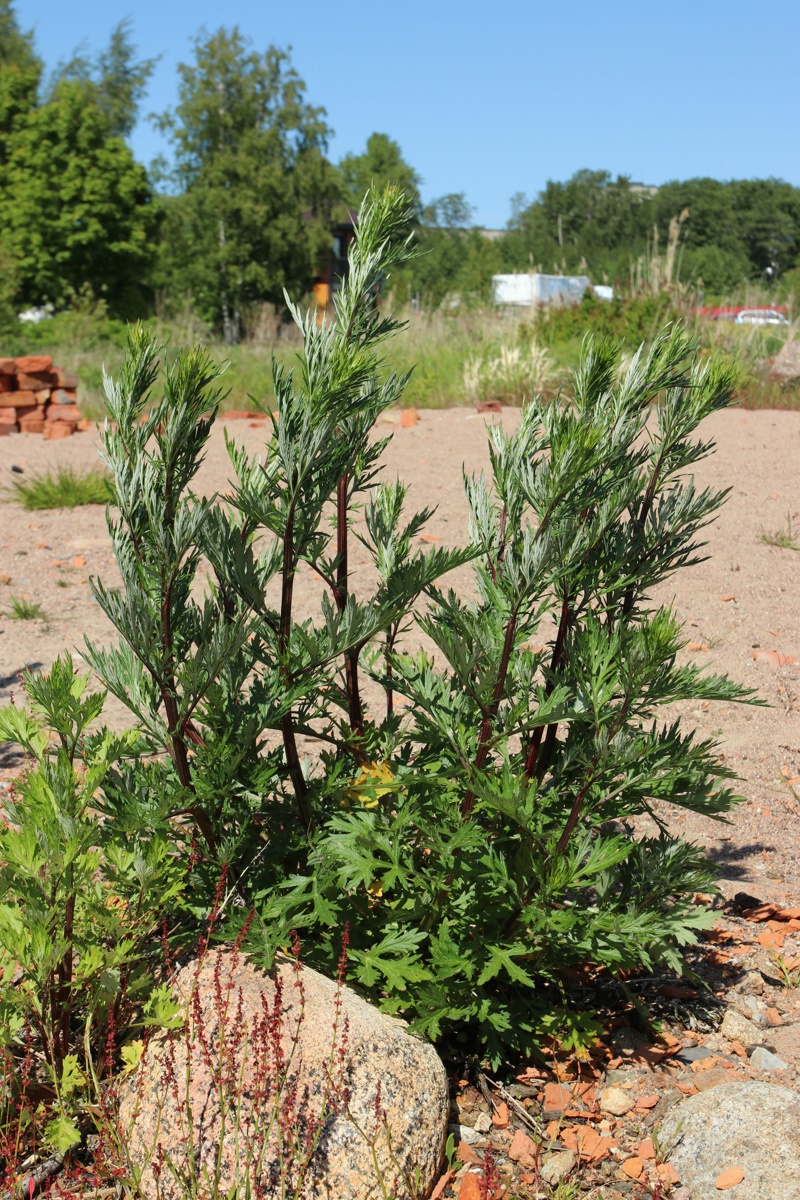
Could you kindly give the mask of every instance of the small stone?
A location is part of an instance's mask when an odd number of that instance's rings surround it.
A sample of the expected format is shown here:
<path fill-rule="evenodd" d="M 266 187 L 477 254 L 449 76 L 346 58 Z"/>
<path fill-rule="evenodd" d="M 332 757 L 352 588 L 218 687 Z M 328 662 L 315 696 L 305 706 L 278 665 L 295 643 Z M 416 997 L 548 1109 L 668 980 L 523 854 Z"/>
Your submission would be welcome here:
<path fill-rule="evenodd" d="M 764 1016 L 769 1026 L 775 1027 L 783 1025 L 784 1023 L 783 1019 L 776 1007 L 768 1007 L 765 1011 Z"/>
<path fill-rule="evenodd" d="M 603 1089 L 600 1098 L 600 1110 L 616 1116 L 623 1116 L 632 1110 L 635 1104 L 635 1099 L 629 1092 L 619 1087 L 614 1086 Z"/>
<path fill-rule="evenodd" d="M 478 1142 L 480 1138 L 480 1134 L 474 1129 L 468 1126 L 461 1124 L 450 1124 L 447 1131 L 451 1133 L 456 1141 L 462 1141 L 466 1144 L 471 1146 Z"/>
<path fill-rule="evenodd" d="M 739 1184 L 744 1180 L 744 1172 L 740 1166 L 734 1166 L 722 1172 L 717 1178 L 715 1184 L 717 1190 L 726 1190 Z"/>
<path fill-rule="evenodd" d="M 630 1083 L 635 1085 L 640 1083 L 643 1079 L 643 1075 L 641 1071 L 636 1071 L 629 1068 L 607 1069 L 605 1080 L 606 1086 L 619 1085 Z"/>
<path fill-rule="evenodd" d="M 764 992 L 764 981 L 760 971 L 748 971 L 738 986 L 738 990 L 743 994 L 753 994 L 758 995 Z"/>
<path fill-rule="evenodd" d="M 714 1056 L 714 1051 L 704 1046 L 691 1046 L 682 1049 L 676 1056 L 677 1060 L 687 1065 L 707 1059 Z"/>
<path fill-rule="evenodd" d="M 10 585 L 12 581 L 11 575 L 7 574 L 0 574 L 0 585 Z"/>
<path fill-rule="evenodd" d="M 474 1124 L 474 1128 L 478 1133 L 483 1134 L 490 1132 L 492 1125 L 492 1120 L 488 1113 L 489 1112 L 481 1112 L 475 1119 Z"/>
<path fill-rule="evenodd" d="M 575 1167 L 577 1162 L 576 1156 L 571 1150 L 547 1155 L 542 1162 L 540 1173 L 542 1180 L 552 1187 L 556 1187 Z"/>
<path fill-rule="evenodd" d="M 762 1046 L 758 1046 L 753 1052 L 750 1057 L 750 1064 L 758 1070 L 766 1071 L 787 1069 L 789 1064 L 775 1054 Z"/>
<path fill-rule="evenodd" d="M 720 1033 L 730 1041 L 738 1041 L 745 1046 L 756 1045 L 760 1044 L 763 1036 L 762 1032 L 756 1024 L 732 1008 L 728 1008 L 726 1012 L 720 1028 Z"/>

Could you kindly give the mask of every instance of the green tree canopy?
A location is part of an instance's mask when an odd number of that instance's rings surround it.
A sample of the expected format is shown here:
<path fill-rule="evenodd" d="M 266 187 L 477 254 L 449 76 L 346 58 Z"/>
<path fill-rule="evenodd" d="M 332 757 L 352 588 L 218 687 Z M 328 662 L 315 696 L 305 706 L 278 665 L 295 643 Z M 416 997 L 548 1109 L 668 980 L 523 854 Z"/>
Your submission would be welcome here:
<path fill-rule="evenodd" d="M 78 81 L 61 81 L 47 102 L 18 118 L 8 142 L 8 159 L 0 200 L 0 240 L 16 262 L 16 296 L 20 304 L 66 304 L 72 296 L 86 290 L 107 300 L 112 311 L 125 315 L 141 309 L 150 270 L 158 216 L 144 168 L 135 162 L 124 140 L 110 135 L 107 115 L 87 100 L 86 88 Z"/>
<path fill-rule="evenodd" d="M 404 159 L 399 144 L 384 133 L 374 132 L 368 139 L 365 151 L 360 154 L 347 154 L 340 162 L 339 167 L 344 183 L 346 200 L 351 207 L 358 208 L 364 195 L 372 184 L 382 188 L 391 183 L 400 187 L 419 213 L 421 209 L 419 189 L 422 183 L 420 176 Z"/>
<path fill-rule="evenodd" d="M 110 133 L 127 138 L 135 125 L 141 101 L 145 93 L 148 82 L 158 60 L 154 58 L 137 61 L 136 56 L 137 49 L 131 37 L 131 22 L 126 18 L 113 29 L 107 49 L 101 52 L 94 61 L 79 52 L 58 69 L 53 87 L 63 80 L 77 80 L 85 85 L 90 99 L 106 116 Z"/>
<path fill-rule="evenodd" d="M 286 52 L 271 46 L 262 54 L 250 49 L 237 28 L 199 37 L 195 42 L 193 63 L 180 65 L 179 105 L 160 122 L 174 144 L 176 194 L 167 200 L 165 250 L 162 268 L 164 283 L 173 294 L 190 293 L 203 317 L 221 325 L 227 342 L 238 341 L 244 307 L 258 301 L 282 302 L 283 288 L 296 295 L 307 290 L 327 247 L 331 208 L 341 193 L 338 178 L 325 153 L 329 133 L 324 110 L 307 103 L 304 84 L 292 66 Z"/>
<path fill-rule="evenodd" d="M 36 103 L 43 66 L 35 52 L 32 34 L 21 31 L 10 0 L 0 0 L 0 172 L 8 156 L 8 141 L 17 118 L 28 112 Z"/>

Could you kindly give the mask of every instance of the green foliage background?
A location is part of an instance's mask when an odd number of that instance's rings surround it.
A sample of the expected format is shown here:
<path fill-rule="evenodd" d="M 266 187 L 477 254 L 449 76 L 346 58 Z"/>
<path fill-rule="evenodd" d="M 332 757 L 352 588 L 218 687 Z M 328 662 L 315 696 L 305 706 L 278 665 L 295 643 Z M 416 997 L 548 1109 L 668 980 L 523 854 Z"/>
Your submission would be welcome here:
<path fill-rule="evenodd" d="M 566 182 L 550 181 L 537 198 L 514 197 L 508 226 L 488 237 L 475 224 L 463 193 L 422 201 L 423 181 L 388 132 L 371 133 L 362 152 L 347 153 L 337 165 L 328 158 L 330 130 L 325 109 L 311 105 L 287 51 L 274 46 L 252 48 L 235 27 L 197 34 L 189 59 L 179 65 L 179 103 L 156 119 L 171 140 L 172 158 L 146 167 L 136 162 L 125 139 L 135 124 L 155 62 L 138 58 L 128 21 L 113 29 L 107 48 L 91 60 L 78 51 L 46 85 L 32 35 L 20 29 L 11 0 L 0 0 L 0 324 L 13 327 L 13 311 L 46 304 L 62 312 L 78 299 L 103 301 L 112 317 L 153 316 L 172 319 L 189 309 L 211 334 L 233 345 L 249 335 L 264 304 L 274 305 L 285 323 L 284 289 L 297 301 L 329 266 L 334 228 L 373 183 L 399 185 L 414 208 L 416 241 L 423 253 L 395 274 L 395 297 L 430 307 L 488 302 L 493 272 L 584 272 L 624 293 L 667 244 L 671 221 L 679 221 L 673 277 L 713 301 L 756 281 L 769 289 L 769 299 L 800 295 L 800 190 L 780 180 L 677 180 L 651 190 L 601 170 L 581 170 Z"/>

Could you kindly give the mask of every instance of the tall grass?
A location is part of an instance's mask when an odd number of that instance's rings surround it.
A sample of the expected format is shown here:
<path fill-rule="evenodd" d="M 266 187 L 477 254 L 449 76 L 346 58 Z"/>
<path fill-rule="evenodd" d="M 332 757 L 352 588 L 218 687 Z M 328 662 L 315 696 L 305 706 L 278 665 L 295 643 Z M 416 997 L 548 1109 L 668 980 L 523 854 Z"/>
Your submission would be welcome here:
<path fill-rule="evenodd" d="M 28 511 L 76 507 L 86 505 L 106 504 L 111 497 L 111 485 L 106 473 L 97 469 L 80 472 L 70 467 L 61 466 L 54 472 L 50 471 L 35 476 L 28 480 L 15 479 L 10 490 L 13 497 Z"/>
<path fill-rule="evenodd" d="M 586 332 L 620 341 L 628 352 L 650 339 L 665 321 L 683 319 L 693 325 L 704 349 L 719 351 L 736 362 L 740 372 L 742 402 L 750 408 L 800 408 L 798 391 L 779 387 L 768 380 L 769 362 L 787 339 L 800 334 L 797 320 L 786 327 L 735 326 L 731 321 L 701 321 L 693 315 L 696 299 L 675 287 L 655 288 L 656 274 L 661 281 L 678 268 L 665 260 L 658 272 L 649 269 L 639 295 L 605 304 L 588 294 L 580 305 L 568 309 L 501 311 L 490 306 L 405 312 L 406 325 L 387 350 L 386 369 L 415 372 L 405 395 L 406 402 L 422 409 L 474 403 L 475 387 L 468 364 L 485 363 L 480 398 L 490 398 L 488 363 L 527 357 L 532 342 L 548 351 L 545 390 L 563 371 L 575 367 Z M 227 391 L 223 409 L 254 409 L 253 398 L 269 406 L 273 401 L 272 359 L 291 367 L 299 344 L 296 332 L 269 305 L 254 309 L 245 322 L 246 340 L 231 348 L 213 337 L 188 308 L 176 317 L 152 320 L 157 339 L 168 344 L 167 358 L 186 346 L 202 340 L 218 362 L 227 364 L 222 382 Z M 4 353 L 46 352 L 61 366 L 79 375 L 79 404 L 84 415 L 97 419 L 105 415 L 102 387 L 103 367 L 117 372 L 122 361 L 125 326 L 96 308 L 65 313 L 19 333 L 16 343 L 3 346 Z M 753 306 L 769 303 L 769 296 L 750 284 L 744 294 L 729 300 Z M 526 388 L 504 387 L 498 382 L 497 399 L 518 402 Z"/>

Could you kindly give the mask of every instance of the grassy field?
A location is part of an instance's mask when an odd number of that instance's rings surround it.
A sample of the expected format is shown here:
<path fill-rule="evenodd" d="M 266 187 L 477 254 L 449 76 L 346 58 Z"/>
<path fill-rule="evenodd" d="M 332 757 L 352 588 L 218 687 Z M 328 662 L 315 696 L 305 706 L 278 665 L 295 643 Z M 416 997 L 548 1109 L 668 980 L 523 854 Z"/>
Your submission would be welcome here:
<path fill-rule="evenodd" d="M 595 301 L 541 316 L 527 310 L 503 312 L 487 307 L 460 311 L 406 312 L 407 325 L 387 351 L 387 369 L 413 372 L 405 402 L 421 408 L 440 408 L 492 398 L 519 404 L 532 388 L 546 395 L 555 392 L 577 362 L 581 341 L 587 332 L 612 338 L 622 346 L 623 361 L 667 319 L 683 319 L 694 325 L 704 351 L 715 350 L 736 361 L 740 372 L 742 404 L 756 408 L 800 408 L 799 391 L 778 388 L 767 379 L 770 361 L 788 338 L 800 336 L 799 322 L 783 327 L 737 326 L 730 322 L 701 321 L 663 295 L 606 304 Z M 95 309 L 64 313 L 2 340 L 0 354 L 50 353 L 58 365 L 80 376 L 79 405 L 86 415 L 97 419 L 104 414 L 102 375 L 104 366 L 113 373 L 119 368 L 124 354 L 125 326 Z M 158 336 L 166 343 L 168 355 L 185 345 L 201 340 L 225 367 L 226 409 L 253 409 L 252 396 L 268 406 L 272 400 L 272 357 L 291 365 L 301 344 L 296 330 L 266 311 L 261 320 L 250 323 L 250 336 L 237 347 L 221 344 L 188 313 L 181 321 L 153 321 Z"/>

